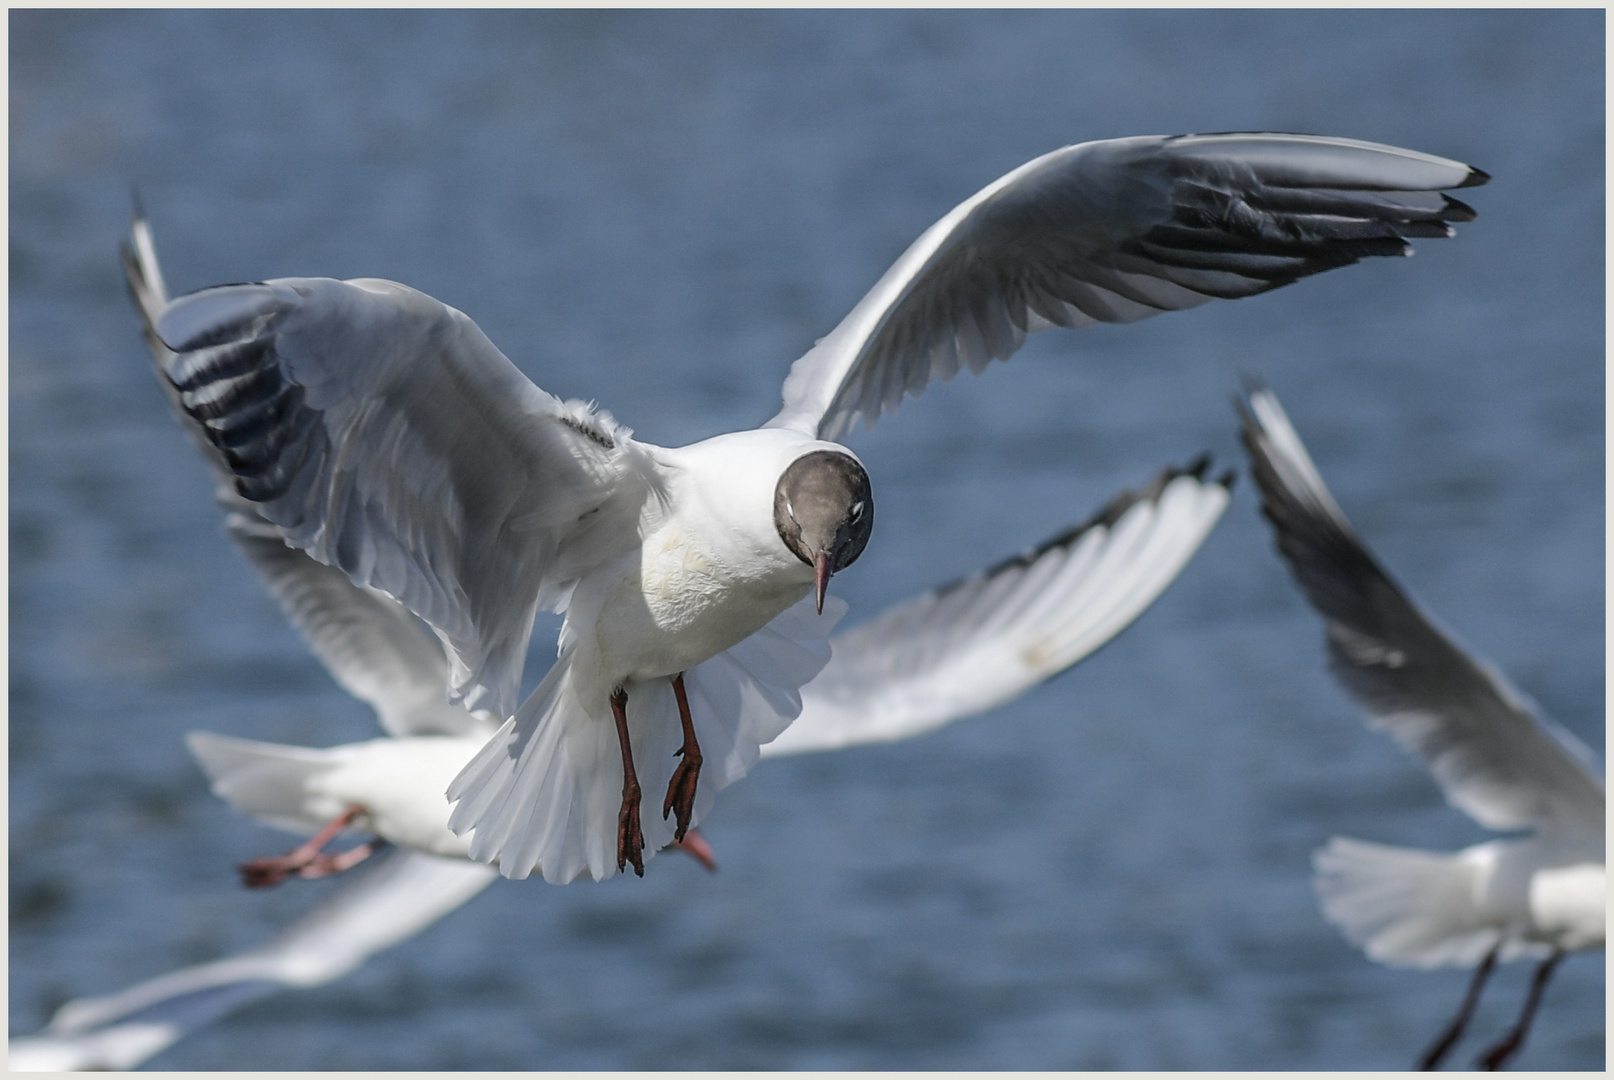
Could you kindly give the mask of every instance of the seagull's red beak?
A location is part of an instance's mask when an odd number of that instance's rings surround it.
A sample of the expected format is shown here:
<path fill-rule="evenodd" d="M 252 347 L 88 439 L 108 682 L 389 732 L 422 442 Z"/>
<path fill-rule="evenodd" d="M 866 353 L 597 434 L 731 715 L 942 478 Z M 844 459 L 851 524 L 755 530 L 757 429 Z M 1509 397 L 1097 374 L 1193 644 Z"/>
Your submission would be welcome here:
<path fill-rule="evenodd" d="M 821 551 L 815 555 L 814 562 L 816 589 L 817 612 L 821 616 L 828 583 L 832 574 L 832 556 L 830 552 Z"/>

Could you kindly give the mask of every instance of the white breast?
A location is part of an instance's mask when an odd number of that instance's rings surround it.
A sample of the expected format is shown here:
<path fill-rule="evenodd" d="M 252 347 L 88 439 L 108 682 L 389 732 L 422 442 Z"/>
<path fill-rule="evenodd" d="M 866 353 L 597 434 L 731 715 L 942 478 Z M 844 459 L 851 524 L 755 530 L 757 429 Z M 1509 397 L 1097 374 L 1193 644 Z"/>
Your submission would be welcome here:
<path fill-rule="evenodd" d="M 788 550 L 778 534 L 773 515 L 774 492 L 784 469 L 800 455 L 825 445 L 790 431 L 767 429 L 726 434 L 660 454 L 666 473 L 665 499 L 647 506 L 640 549 L 579 587 L 570 617 L 591 628 L 578 639 L 591 644 L 605 678 L 613 682 L 660 677 L 686 670 L 739 643 L 805 596 L 813 581 L 813 570 Z"/>

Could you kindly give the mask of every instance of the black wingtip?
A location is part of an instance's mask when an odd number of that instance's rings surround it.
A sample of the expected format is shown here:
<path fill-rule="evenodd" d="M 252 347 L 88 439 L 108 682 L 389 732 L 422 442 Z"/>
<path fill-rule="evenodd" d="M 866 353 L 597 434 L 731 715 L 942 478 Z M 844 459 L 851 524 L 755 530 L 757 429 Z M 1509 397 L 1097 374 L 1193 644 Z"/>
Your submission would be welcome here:
<path fill-rule="evenodd" d="M 1470 222 L 1476 219 L 1477 213 L 1473 208 L 1464 203 L 1449 196 L 1444 196 L 1445 204 L 1440 215 L 1442 220 L 1448 222 Z"/>
<path fill-rule="evenodd" d="M 1491 180 L 1491 176 L 1482 170 L 1470 166 L 1468 175 L 1464 179 L 1457 187 L 1462 188 L 1482 186 Z"/>
<path fill-rule="evenodd" d="M 1238 475 L 1235 469 L 1229 468 L 1215 481 L 1226 490 L 1230 492 L 1235 485 Z"/>
<path fill-rule="evenodd" d="M 1070 547 L 1082 536 L 1094 529 L 1111 527 L 1128 511 L 1138 504 L 1157 500 L 1172 481 L 1184 476 L 1190 476 L 1201 482 L 1212 461 L 1210 452 L 1204 452 L 1182 467 L 1172 466 L 1165 468 L 1140 489 L 1120 492 L 1088 519 L 1018 554 L 1003 560 L 977 573 L 951 581 L 933 590 L 933 596 L 943 596 L 971 582 L 994 577 L 1012 568 L 1029 566 L 1052 549 Z M 1232 484 L 1231 470 L 1213 482 L 1230 489 Z"/>

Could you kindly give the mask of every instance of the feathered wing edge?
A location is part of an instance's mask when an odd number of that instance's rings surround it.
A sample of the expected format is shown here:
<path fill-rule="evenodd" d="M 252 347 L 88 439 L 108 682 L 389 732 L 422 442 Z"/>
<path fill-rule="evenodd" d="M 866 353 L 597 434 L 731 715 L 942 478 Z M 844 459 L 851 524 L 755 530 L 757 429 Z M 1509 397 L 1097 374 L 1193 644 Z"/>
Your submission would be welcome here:
<path fill-rule="evenodd" d="M 576 689 L 571 649 L 566 649 L 538 688 L 451 783 L 447 798 L 456 803 L 449 826 L 457 835 L 472 830 L 471 857 L 496 863 L 504 876 L 524 879 L 537 869 L 549 883 L 565 883 L 586 875 L 599 880 L 616 874 L 616 823 L 621 802 L 621 758 L 608 701 L 582 701 Z M 831 654 L 827 636 L 845 610 L 844 602 L 830 597 L 820 618 L 807 597 L 745 640 L 683 674 L 692 716 L 704 759 L 691 823 L 698 823 L 719 790 L 743 776 L 759 758 L 761 746 L 778 736 L 801 710 L 800 688 L 820 672 Z M 655 811 L 677 764 L 675 754 L 683 738 L 669 679 L 628 683 L 628 725 L 636 773 L 645 798 L 640 809 L 646 859 L 673 841 L 674 824 Z"/>
<path fill-rule="evenodd" d="M 1475 212 L 1439 190 L 1483 185 L 1489 176 L 1462 163 L 1382 144 L 1330 137 L 1260 132 L 1110 139 L 1067 146 L 1028 162 L 983 188 L 925 231 L 835 329 L 793 365 L 783 388 L 783 408 L 767 425 L 789 426 L 839 440 L 860 415 L 867 426 L 936 380 L 947 381 L 965 367 L 978 375 L 992 359 L 1007 359 L 1036 329 L 1131 321 L 1221 298 L 1248 296 L 1367 257 L 1410 254 L 1409 238 L 1451 236 L 1451 223 L 1472 220 Z"/>
<path fill-rule="evenodd" d="M 1141 491 L 1121 493 L 1091 519 L 985 571 L 917 597 L 830 639 L 834 654 L 822 674 L 802 689 L 803 713 L 779 738 L 762 748 L 767 757 L 911 737 L 1001 705 L 1090 655 L 1136 620 L 1181 572 L 1225 510 L 1233 474 L 1206 481 L 1207 457 L 1184 468 L 1167 468 Z"/>

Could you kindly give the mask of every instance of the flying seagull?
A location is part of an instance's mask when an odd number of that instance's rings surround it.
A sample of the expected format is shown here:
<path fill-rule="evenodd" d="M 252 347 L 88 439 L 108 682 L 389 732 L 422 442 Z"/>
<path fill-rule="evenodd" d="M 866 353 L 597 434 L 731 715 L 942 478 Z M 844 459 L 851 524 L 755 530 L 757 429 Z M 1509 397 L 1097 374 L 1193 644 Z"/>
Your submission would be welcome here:
<path fill-rule="evenodd" d="M 462 313 L 396 282 L 302 278 L 209 288 L 144 311 L 180 406 L 197 421 L 248 498 L 292 545 L 391 595 L 430 624 L 451 651 L 451 698 L 509 718 L 449 786 L 455 832 L 474 832 L 470 853 L 515 878 L 539 870 L 549 882 L 608 877 L 679 837 L 796 717 L 802 687 L 826 662 L 825 587 L 864 550 L 875 514 L 870 480 L 860 460 L 836 440 L 930 383 L 1011 355 L 1034 329 L 1132 321 L 1214 299 L 1253 295 L 1368 256 L 1407 254 L 1407 238 L 1447 236 L 1474 212 L 1440 192 L 1489 179 L 1466 164 L 1376 144 L 1300 135 L 1228 134 L 1132 138 L 1077 144 L 1034 159 L 970 197 L 924 233 L 841 323 L 790 368 L 780 412 L 761 426 L 670 449 L 638 441 L 606 411 L 540 391 Z M 518 709 L 514 700 L 535 612 L 565 610 L 556 665 Z M 663 797 L 661 821 L 640 816 L 641 778 Z"/>
<path fill-rule="evenodd" d="M 1369 714 L 1370 722 L 1424 761 L 1449 802 L 1491 830 L 1533 830 L 1526 838 L 1487 841 L 1451 855 L 1335 838 L 1315 853 L 1316 885 L 1324 912 L 1368 956 L 1383 963 L 1421 967 L 1478 965 L 1460 1012 L 1419 1060 L 1419 1068 L 1434 1069 L 1461 1035 L 1494 963 L 1520 957 L 1542 957 L 1521 1016 L 1510 1032 L 1480 1056 L 1487 1069 L 1500 1069 L 1523 1044 L 1548 978 L 1566 952 L 1604 946 L 1606 917 L 1605 794 L 1590 751 L 1567 731 L 1538 713 L 1497 669 L 1464 651 L 1420 609 L 1367 549 L 1329 493 L 1275 395 L 1257 388 L 1238 407 L 1264 514 L 1275 529 L 1277 545 L 1305 595 L 1326 621 L 1330 668 L 1343 687 Z"/>
<path fill-rule="evenodd" d="M 498 876 L 492 868 L 467 859 L 468 844 L 449 830 L 441 776 L 476 750 L 492 719 L 445 703 L 440 690 L 448 662 L 440 644 L 394 600 L 286 545 L 229 486 L 217 495 L 228 512 L 227 531 L 323 663 L 346 690 L 373 706 L 389 739 L 315 751 L 193 733 L 190 743 L 218 792 L 238 810 L 299 833 L 322 830 L 335 807 L 361 803 L 363 820 L 349 820 L 399 844 L 266 944 L 244 953 L 158 976 L 114 994 L 68 1001 L 40 1033 L 10 1040 L 10 1065 L 15 1071 L 131 1069 L 194 1030 L 277 990 L 322 985 L 342 977 L 374 954 L 410 938 L 474 897 Z M 813 752 L 913 737 L 1005 703 L 1086 657 L 1129 625 L 1180 572 L 1226 508 L 1228 477 L 1208 482 L 1203 460 L 1185 470 L 1167 470 L 1141 491 L 1121 494 L 1089 521 L 976 575 L 897 605 L 872 621 L 831 638 L 832 660 L 803 690 L 803 713 L 781 738 L 761 748 L 764 757 Z M 406 765 L 398 774 L 373 768 L 391 755 Z M 412 799 L 400 782 L 413 775 L 417 782 Z M 410 766 L 438 770 L 437 776 L 410 774 Z"/>

